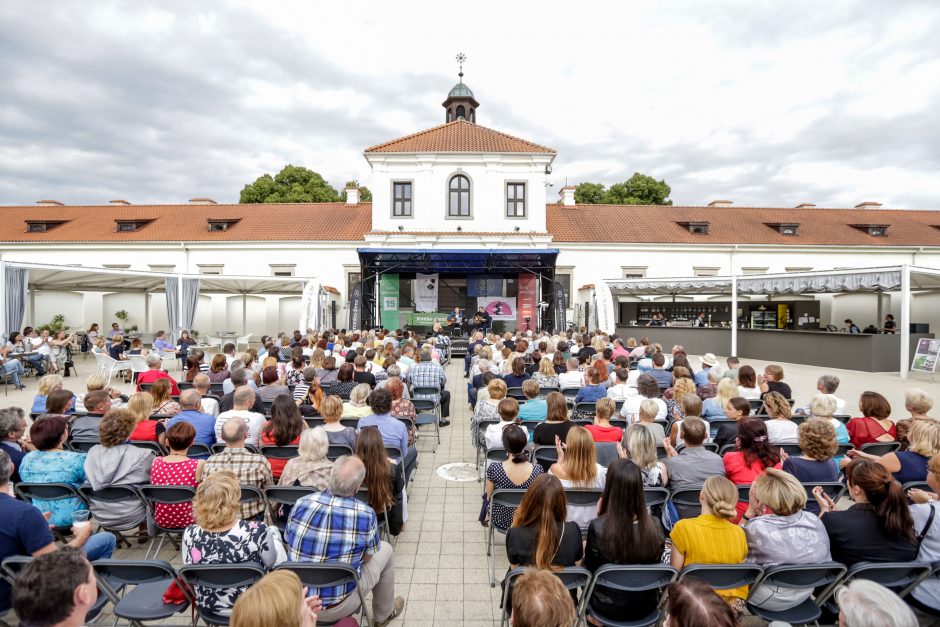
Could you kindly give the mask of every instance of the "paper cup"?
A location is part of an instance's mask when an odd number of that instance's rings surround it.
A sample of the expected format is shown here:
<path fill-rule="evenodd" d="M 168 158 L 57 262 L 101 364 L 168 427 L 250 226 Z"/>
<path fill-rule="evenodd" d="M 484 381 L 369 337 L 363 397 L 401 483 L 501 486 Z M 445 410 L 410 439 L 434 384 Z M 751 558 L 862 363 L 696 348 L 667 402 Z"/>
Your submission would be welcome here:
<path fill-rule="evenodd" d="M 90 525 L 91 513 L 87 508 L 82 510 L 77 510 L 72 513 L 72 527 L 84 527 Z"/>

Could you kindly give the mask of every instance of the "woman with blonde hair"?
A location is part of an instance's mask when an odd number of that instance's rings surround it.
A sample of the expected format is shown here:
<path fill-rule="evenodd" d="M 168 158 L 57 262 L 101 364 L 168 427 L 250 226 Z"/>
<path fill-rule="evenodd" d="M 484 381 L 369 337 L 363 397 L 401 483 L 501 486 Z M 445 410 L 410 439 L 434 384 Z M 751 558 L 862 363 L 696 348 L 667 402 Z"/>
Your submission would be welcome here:
<path fill-rule="evenodd" d="M 359 419 L 367 416 L 373 413 L 371 409 L 366 402 L 371 391 L 371 387 L 365 383 L 361 383 L 352 388 L 350 393 L 349 400 L 343 404 L 342 418 L 352 418 Z"/>
<path fill-rule="evenodd" d="M 641 470 L 644 487 L 665 487 L 668 483 L 668 475 L 666 465 L 658 460 L 656 442 L 650 429 L 640 424 L 633 424 L 628 427 L 625 434 L 627 457 L 637 465 Z"/>
<path fill-rule="evenodd" d="M 597 463 L 596 450 L 593 438 L 584 427 L 576 426 L 569 430 L 564 448 L 560 439 L 556 437 L 557 462 L 550 467 L 548 472 L 559 479 L 564 488 L 587 489 L 604 489 L 606 475 L 606 468 Z M 568 520 L 576 522 L 584 528 L 596 515 L 596 506 L 568 506 Z"/>
<path fill-rule="evenodd" d="M 322 608 L 319 596 L 307 596 L 307 588 L 303 586 L 298 576 L 289 570 L 277 570 L 266 575 L 240 595 L 232 611 L 230 624 L 234 627 L 315 627 L 317 623 L 317 612 Z M 348 627 L 356 622 L 348 616 L 334 625 L 337 627 Z"/>
<path fill-rule="evenodd" d="M 747 562 L 766 567 L 781 564 L 815 564 L 831 560 L 829 540 L 825 527 L 818 516 L 806 510 L 807 494 L 801 482 L 787 472 L 769 467 L 764 473 L 757 477 L 751 487 L 748 507 L 741 521 L 747 539 L 748 549 Z M 770 611 L 782 611 L 796 607 L 811 596 L 813 590 L 761 585 L 751 593 L 749 603 Z"/>
<path fill-rule="evenodd" d="M 116 408 L 123 407 L 124 402 L 121 398 L 119 390 L 109 388 L 107 378 L 99 374 L 92 374 L 86 380 L 86 393 L 77 395 L 74 407 L 75 413 L 81 414 L 88 413 L 87 409 L 84 405 L 84 397 L 89 392 L 107 389 L 111 398 L 111 404 L 112 408 Z"/>
<path fill-rule="evenodd" d="M 330 444 L 328 435 L 323 427 L 316 427 L 312 429 L 306 429 L 301 432 L 298 447 L 298 456 L 287 461 L 278 481 L 279 486 L 302 486 L 313 487 L 318 491 L 326 490 L 333 464 L 327 457 Z"/>
<path fill-rule="evenodd" d="M 673 387 L 666 390 L 666 392 L 672 392 L 670 398 L 666 399 L 666 403 L 667 415 L 676 416 L 677 409 L 681 413 L 681 407 L 680 403 L 682 398 L 688 395 L 697 395 L 695 383 L 693 379 L 685 377 L 680 377 L 675 380 Z M 676 418 L 681 420 L 681 415 Z"/>
<path fill-rule="evenodd" d="M 727 378 L 722 378 L 717 384 L 715 396 L 707 399 L 703 402 L 702 417 L 707 420 L 711 418 L 727 418 L 725 411 L 726 406 L 730 399 L 738 396 L 738 387 L 734 380 Z"/>
<path fill-rule="evenodd" d="M 919 388 L 909 388 L 904 391 L 905 402 L 904 407 L 910 414 L 910 418 L 901 419 L 897 421 L 897 433 L 898 441 L 901 442 L 901 450 L 907 450 L 909 444 L 908 439 L 908 434 L 914 422 L 920 420 L 934 420 L 927 414 L 933 407 L 933 399 L 929 396 L 927 392 Z"/>
<path fill-rule="evenodd" d="M 680 571 L 688 564 L 738 564 L 743 562 L 749 553 L 745 532 L 731 521 L 737 516 L 738 491 L 734 483 L 722 476 L 711 476 L 704 482 L 699 498 L 702 514 L 694 518 L 687 518 L 677 521 L 671 533 L 673 547 L 670 560 L 672 566 Z M 745 587 L 715 591 L 737 609 L 742 610 L 749 590 Z"/>
<path fill-rule="evenodd" d="M 278 529 L 260 522 L 239 519 L 241 488 L 236 475 L 229 471 L 220 471 L 207 476 L 197 489 L 193 504 L 193 512 L 196 523 L 186 528 L 182 538 L 182 556 L 184 565 L 199 564 L 237 564 L 254 561 L 267 570 L 286 559 L 286 554 Z M 225 588 L 193 586 L 197 604 L 201 609 L 226 616 L 230 614 L 237 598 L 246 590 L 248 586 L 236 586 Z"/>
<path fill-rule="evenodd" d="M 846 459 L 866 459 L 875 461 L 885 468 L 902 485 L 911 482 L 924 482 L 927 478 L 927 465 L 930 458 L 940 452 L 940 422 L 932 419 L 914 421 L 908 435 L 909 445 L 908 450 L 891 452 L 881 456 L 874 455 L 853 449 L 846 453 Z M 848 460 L 842 460 L 847 464 Z"/>
<path fill-rule="evenodd" d="M 323 368 L 323 364 L 326 358 L 324 350 L 318 347 L 314 349 L 314 350 L 310 358 L 310 362 L 309 366 L 317 370 Z"/>
<path fill-rule="evenodd" d="M 850 440 L 850 436 L 845 424 L 834 416 L 837 408 L 837 400 L 831 395 L 817 395 L 811 399 L 809 406 L 809 419 L 818 419 L 830 423 L 836 434 L 836 440 L 838 444 L 847 444 Z"/>
<path fill-rule="evenodd" d="M 39 386 L 30 411 L 33 413 L 46 413 L 46 400 L 51 392 L 57 390 L 62 389 L 64 384 L 62 377 L 55 374 L 50 374 L 42 377 L 39 381 Z"/>
<path fill-rule="evenodd" d="M 532 379 L 538 384 L 540 388 L 553 388 L 558 387 L 558 376 L 550 359 L 546 357 L 542 357 L 539 362 L 537 371 L 532 374 Z"/>
<path fill-rule="evenodd" d="M 155 415 L 172 417 L 180 413 L 182 409 L 178 402 L 171 398 L 172 384 L 168 378 L 161 378 L 154 381 L 149 394 L 153 397 L 153 407 L 151 415 Z"/>
<path fill-rule="evenodd" d="M 165 425 L 163 421 L 152 418 L 153 410 L 153 398 L 149 392 L 139 392 L 134 394 L 129 398 L 127 408 L 134 416 L 137 422 L 136 426 L 130 437 L 130 440 L 159 442 L 162 446 L 166 446 Z"/>
<path fill-rule="evenodd" d="M 337 445 L 348 446 L 351 450 L 355 450 L 356 440 L 356 430 L 348 426 L 342 425 L 340 421 L 343 413 L 343 401 L 339 396 L 331 395 L 324 398 L 320 405 L 320 413 L 324 420 L 323 428 L 327 434 L 330 445 Z"/>
<path fill-rule="evenodd" d="M 763 395 L 763 402 L 770 418 L 766 423 L 769 441 L 772 445 L 796 444 L 798 437 L 798 425 L 790 419 L 792 414 L 791 406 L 785 397 L 778 392 L 769 392 Z"/>
<path fill-rule="evenodd" d="M 472 419 L 471 430 L 472 440 L 474 443 L 483 442 L 483 435 L 479 429 L 479 425 L 482 421 L 491 420 L 499 421 L 500 418 L 498 410 L 499 402 L 505 398 L 507 394 L 508 388 L 505 382 L 501 379 L 493 379 L 486 387 L 489 397 L 482 400 L 478 399 Z"/>

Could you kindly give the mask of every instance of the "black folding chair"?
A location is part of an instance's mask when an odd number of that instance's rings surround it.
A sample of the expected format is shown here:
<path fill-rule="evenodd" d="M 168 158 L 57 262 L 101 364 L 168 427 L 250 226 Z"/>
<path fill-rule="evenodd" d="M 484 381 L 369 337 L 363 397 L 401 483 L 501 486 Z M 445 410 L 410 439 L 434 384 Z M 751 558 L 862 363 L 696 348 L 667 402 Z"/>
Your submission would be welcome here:
<path fill-rule="evenodd" d="M 518 508 L 527 491 L 522 489 L 498 489 L 493 492 L 490 506 L 492 511 L 492 506 L 498 504 L 501 506 L 511 508 Z M 499 527 L 496 523 L 495 518 L 491 515 L 487 536 L 487 554 L 490 565 L 490 583 L 491 587 L 495 587 L 496 583 L 495 564 L 496 560 L 493 554 L 493 550 L 495 543 L 495 533 L 497 532 L 505 535 L 509 529 Z"/>
<path fill-rule="evenodd" d="M 345 585 L 352 581 L 359 599 L 359 606 L 356 611 L 360 614 L 360 622 L 366 621 L 370 626 L 374 624 L 373 620 L 366 608 L 366 600 L 360 584 L 358 573 L 355 568 L 346 563 L 333 561 L 316 563 L 306 562 L 285 562 L 275 567 L 275 570 L 288 570 L 296 574 L 301 581 L 302 585 L 307 587 L 313 592 L 319 591 L 319 589 Z"/>
<path fill-rule="evenodd" d="M 906 494 L 907 490 L 915 489 L 919 489 L 931 493 L 935 492 L 933 488 L 926 482 L 906 482 L 902 487 Z"/>
<path fill-rule="evenodd" d="M 782 449 L 790 456 L 798 456 L 802 455 L 802 450 L 798 444 L 782 444 L 778 445 L 772 445 L 772 447 L 778 450 Z"/>
<path fill-rule="evenodd" d="M 305 417 L 303 418 L 308 428 L 313 428 L 325 425 L 325 419 L 321 416 L 316 416 L 312 417 Z"/>
<path fill-rule="evenodd" d="M 576 403 L 574 408 L 573 417 L 594 417 L 596 410 L 596 402 L 581 401 Z"/>
<path fill-rule="evenodd" d="M 436 442 L 432 450 L 436 453 L 436 446 L 440 444 L 440 404 L 432 399 L 420 399 L 416 398 L 411 401 L 416 411 L 415 426 L 418 429 L 423 426 L 433 425 L 435 430 Z"/>
<path fill-rule="evenodd" d="M 597 570 L 585 593 L 579 617 L 583 624 L 588 616 L 603 625 L 616 625 L 625 624 L 631 627 L 651 627 L 657 624 L 660 618 L 660 609 L 664 603 L 666 586 L 677 579 L 678 571 L 670 566 L 660 565 L 629 565 L 607 564 Z M 660 590 L 660 597 L 655 610 L 645 617 L 628 623 L 621 623 L 603 615 L 591 606 L 591 599 L 597 586 L 608 589 L 614 595 L 626 592 L 640 592 Z"/>
<path fill-rule="evenodd" d="M 725 590 L 754 585 L 758 582 L 764 570 L 759 566 L 751 564 L 689 564 L 684 567 L 680 574 L 679 581 L 692 577 L 700 580 L 717 590 Z"/>
<path fill-rule="evenodd" d="M 241 484 L 240 502 L 243 505 L 247 504 L 262 503 L 266 508 L 267 504 L 262 490 L 255 486 L 245 484 Z M 262 520 L 264 516 L 264 510 L 263 507 L 261 511 L 253 517 L 258 520 Z"/>
<path fill-rule="evenodd" d="M 162 446 L 156 441 L 136 440 L 130 440 L 129 444 L 142 449 L 152 451 L 157 456 L 163 456 L 167 453 Z"/>
<path fill-rule="evenodd" d="M 701 514 L 701 504 L 699 499 L 702 487 L 702 485 L 686 487 L 671 491 L 670 499 L 679 514 L 680 519 L 695 517 Z"/>
<path fill-rule="evenodd" d="M 260 564 L 252 563 L 225 563 L 223 564 L 205 564 L 185 565 L 179 569 L 179 574 L 183 579 L 196 593 L 197 600 L 199 595 L 198 588 L 207 588 L 211 590 L 222 589 L 226 590 L 239 589 L 246 589 L 262 578 L 266 573 Z M 196 608 L 199 617 L 209 625 L 229 625 L 230 617 L 221 615 L 200 606 L 197 601 Z"/>
<path fill-rule="evenodd" d="M 525 401 L 527 397 L 525 395 L 523 391 L 522 387 L 512 387 L 507 389 L 506 397 L 514 399 L 518 401 Z"/>
<path fill-rule="evenodd" d="M 484 481 L 486 474 L 486 469 L 490 462 L 499 463 L 508 459 L 508 452 L 502 447 L 498 448 L 486 449 L 484 466 L 480 473 L 482 486 L 482 490 L 485 494 L 486 486 L 486 481 Z"/>
<path fill-rule="evenodd" d="M 289 460 L 298 457 L 299 453 L 298 451 L 299 447 L 295 445 L 275 446 L 277 445 L 262 445 L 260 451 L 263 457 L 281 460 Z"/>
<path fill-rule="evenodd" d="M 166 538 L 170 538 L 174 547 L 179 549 L 180 545 L 176 540 L 177 537 L 181 538 L 186 527 L 166 527 L 159 525 L 156 521 L 156 505 L 170 505 L 191 504 L 195 496 L 195 489 L 189 486 L 149 485 L 139 486 L 138 490 L 148 509 L 151 518 L 158 533 L 152 537 L 145 554 L 145 560 L 150 557 L 150 552 L 159 535 L 160 540 L 154 552 L 155 560 Z"/>
<path fill-rule="evenodd" d="M 129 545 L 129 543 L 125 537 L 124 532 L 136 530 L 140 524 L 146 520 L 146 504 L 135 486 L 125 485 L 108 486 L 99 490 L 95 490 L 86 485 L 78 489 L 88 502 L 93 515 L 102 529 L 114 533 L 119 541 Z M 101 502 L 112 503 L 121 503 L 131 507 L 141 506 L 145 513 L 139 519 L 132 521 L 121 527 L 113 527 L 104 525 L 95 513 L 96 506 Z"/>
<path fill-rule="evenodd" d="M 208 458 L 212 453 L 210 447 L 201 443 L 193 443 L 189 448 L 187 455 L 190 458 Z"/>
<path fill-rule="evenodd" d="M 124 619 L 135 625 L 165 619 L 187 610 L 194 601 L 176 570 L 168 562 L 157 560 L 147 560 L 143 561 L 118 559 L 102 559 L 92 563 L 100 587 L 114 607 L 113 611 L 116 617 Z M 163 602 L 163 596 L 170 584 L 175 582 L 183 591 L 186 600 L 181 604 L 168 604 Z"/>
<path fill-rule="evenodd" d="M 802 484 L 807 494 L 807 498 L 811 501 L 815 499 L 813 492 L 814 488 L 818 486 L 822 488 L 825 494 L 826 494 L 836 502 L 842 497 L 846 490 L 846 486 L 840 482 L 807 482 Z"/>
<path fill-rule="evenodd" d="M 846 584 L 856 579 L 866 579 L 877 583 L 893 591 L 902 599 L 933 572 L 933 568 L 930 563 L 922 562 L 887 562 L 883 563 L 867 562 L 860 562 L 849 568 L 842 583 Z"/>
<path fill-rule="evenodd" d="M 5 558 L 0 566 L 0 579 L 4 580 L 12 587 L 23 568 L 32 561 L 33 556 L 22 556 L 18 555 Z M 99 615 L 104 607 L 108 604 L 109 600 L 101 580 L 96 578 L 96 583 L 99 591 L 98 598 L 95 602 L 89 609 L 85 617 L 85 623 L 92 623 Z M 7 625 L 7 623 L 0 619 L 0 624 Z M 4 612 L 0 611 L 0 616 Z"/>
<path fill-rule="evenodd" d="M 389 542 L 391 538 L 388 522 L 388 512 L 387 507 L 383 507 L 380 511 L 371 506 L 368 488 L 362 487 L 357 491 L 356 499 L 372 508 L 376 515 L 381 538 L 384 534 L 384 539 Z"/>
<path fill-rule="evenodd" d="M 900 447 L 900 442 L 894 441 L 889 442 L 878 442 L 865 444 L 861 447 L 861 451 L 872 455 L 881 456 L 891 452 L 897 451 Z"/>
<path fill-rule="evenodd" d="M 758 585 L 751 588 L 751 595 L 764 586 L 770 586 L 776 589 L 801 590 L 812 590 L 813 594 L 796 606 L 785 610 L 766 610 L 749 602 L 747 606 L 751 613 L 769 622 L 777 621 L 797 625 L 815 623 L 823 613 L 821 607 L 831 592 L 841 581 L 846 572 L 846 566 L 836 562 L 825 562 L 816 564 L 778 565 L 766 567 Z"/>
<path fill-rule="evenodd" d="M 296 501 L 305 496 L 317 492 L 316 488 L 305 486 L 269 486 L 264 489 L 264 495 L 265 499 L 270 506 L 275 509 L 274 521 L 276 526 L 283 531 L 286 526 L 286 521 L 289 515 L 289 510 L 295 505 Z"/>
<path fill-rule="evenodd" d="M 726 453 L 734 451 L 736 447 L 734 443 L 728 443 L 730 444 L 723 445 L 720 449 L 718 453 L 720 456 L 724 456 Z"/>
<path fill-rule="evenodd" d="M 565 488 L 564 491 L 567 504 L 569 509 L 572 507 L 593 507 L 595 512 L 604 490 L 596 489 L 581 489 Z M 587 524 L 581 526 L 582 533 L 586 533 L 587 529 Z"/>
<path fill-rule="evenodd" d="M 669 490 L 663 487 L 644 487 L 644 497 L 648 508 L 664 505 L 669 500 L 670 496 Z"/>
<path fill-rule="evenodd" d="M 534 452 L 535 462 L 541 465 L 544 471 L 547 472 L 552 465 L 558 461 L 558 453 L 556 447 L 551 445 L 543 445 L 539 446 L 536 446 Z"/>
<path fill-rule="evenodd" d="M 333 462 L 340 457 L 353 454 L 352 448 L 346 445 L 330 444 L 328 450 L 326 458 Z"/>
<path fill-rule="evenodd" d="M 476 440 L 473 444 L 475 449 L 476 456 L 475 460 L 476 466 L 479 470 L 481 467 L 481 460 L 485 452 L 485 441 L 484 434 L 489 426 L 499 424 L 500 420 L 488 419 L 490 420 L 482 420 L 477 423 L 477 432 L 478 436 Z"/>
<path fill-rule="evenodd" d="M 564 569 L 550 571 L 552 574 L 559 578 L 569 591 L 581 591 L 576 609 L 576 618 L 581 616 L 587 589 L 591 583 L 593 575 L 589 570 L 581 567 L 565 567 Z M 503 597 L 500 627 L 505 627 L 508 623 L 510 611 L 510 595 L 516 579 L 527 571 L 527 568 L 515 568 L 507 574 L 503 591 Z"/>
<path fill-rule="evenodd" d="M 59 501 L 67 499 L 75 499 L 83 506 L 88 507 L 88 501 L 79 489 L 68 483 L 42 483 L 20 482 L 14 485 L 14 490 L 18 497 L 31 504 L 36 500 L 45 501 Z M 52 530 L 57 539 L 62 540 L 71 533 L 71 525 L 55 527 Z"/>

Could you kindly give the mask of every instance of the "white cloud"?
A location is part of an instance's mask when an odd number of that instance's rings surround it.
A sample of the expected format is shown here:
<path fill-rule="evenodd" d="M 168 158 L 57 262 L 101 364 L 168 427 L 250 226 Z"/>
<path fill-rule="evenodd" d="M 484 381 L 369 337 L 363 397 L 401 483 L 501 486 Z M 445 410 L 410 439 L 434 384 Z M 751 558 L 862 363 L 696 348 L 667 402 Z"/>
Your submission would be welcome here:
<path fill-rule="evenodd" d="M 481 103 L 478 122 L 559 149 L 554 181 L 601 180 L 609 184 L 638 171 L 669 181 L 676 203 L 699 204 L 721 196 L 739 204 L 788 205 L 794 198 L 824 205 L 879 200 L 890 206 L 939 208 L 936 172 L 940 164 L 940 6 L 925 2 L 861 3 L 850 1 L 769 3 L 687 0 L 573 5 L 559 0 L 537 3 L 479 2 L 459 10 L 426 0 L 406 3 L 354 2 L 168 2 L 146 7 L 127 1 L 84 3 L 74 1 L 0 4 L 0 202 L 6 204 L 52 197 L 71 202 L 99 202 L 115 196 L 139 202 L 175 202 L 200 194 L 232 202 L 244 184 L 289 162 L 317 169 L 337 187 L 352 177 L 369 184 L 362 148 L 443 122 L 441 102 L 456 78 L 455 53 L 467 53 L 466 80 Z"/>

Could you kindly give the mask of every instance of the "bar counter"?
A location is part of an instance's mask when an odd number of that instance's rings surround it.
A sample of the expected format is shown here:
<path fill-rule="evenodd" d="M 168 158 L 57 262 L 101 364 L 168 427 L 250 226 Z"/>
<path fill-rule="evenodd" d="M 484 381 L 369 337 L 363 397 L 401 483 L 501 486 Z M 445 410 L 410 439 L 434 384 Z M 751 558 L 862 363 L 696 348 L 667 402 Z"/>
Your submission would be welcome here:
<path fill-rule="evenodd" d="M 900 334 L 853 334 L 819 331 L 764 330 L 738 329 L 737 352 L 738 357 L 873 372 L 898 372 L 900 368 Z M 623 338 L 634 337 L 638 342 L 643 335 L 660 344 L 667 353 L 673 345 L 682 344 L 688 353 L 698 355 L 708 352 L 727 357 L 731 350 L 731 328 L 653 327 L 618 325 L 616 329 L 618 335 Z M 910 354 L 913 358 L 918 339 L 933 338 L 933 334 L 910 334 Z"/>

